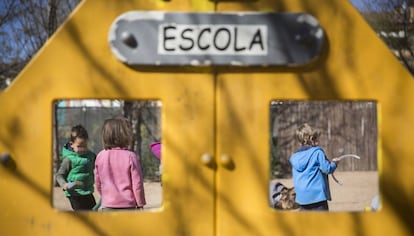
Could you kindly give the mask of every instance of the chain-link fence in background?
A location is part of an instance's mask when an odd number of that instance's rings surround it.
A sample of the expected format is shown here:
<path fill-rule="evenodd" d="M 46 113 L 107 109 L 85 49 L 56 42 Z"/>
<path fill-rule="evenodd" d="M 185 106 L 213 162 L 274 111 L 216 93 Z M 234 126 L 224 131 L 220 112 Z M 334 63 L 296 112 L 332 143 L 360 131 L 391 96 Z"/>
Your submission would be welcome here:
<path fill-rule="evenodd" d="M 106 119 L 123 116 L 124 111 L 122 106 L 114 107 L 92 107 L 84 106 L 82 107 L 55 107 L 55 129 L 54 142 L 53 171 L 56 173 L 61 162 L 61 151 L 63 147 L 69 140 L 71 129 L 74 126 L 80 124 L 85 127 L 88 132 L 89 137 L 88 148 L 97 154 L 103 149 L 101 132 L 103 124 Z M 139 149 L 141 153 L 136 153 L 140 158 L 145 181 L 159 181 L 159 161 L 150 151 L 148 147 L 152 142 L 159 141 L 161 140 L 160 134 L 161 126 L 160 128 L 161 107 L 152 105 L 145 109 L 141 109 L 140 112 L 147 113 L 142 115 L 145 126 L 138 127 L 140 130 L 139 144 L 141 148 Z M 134 140 L 136 144 L 138 140 Z"/>

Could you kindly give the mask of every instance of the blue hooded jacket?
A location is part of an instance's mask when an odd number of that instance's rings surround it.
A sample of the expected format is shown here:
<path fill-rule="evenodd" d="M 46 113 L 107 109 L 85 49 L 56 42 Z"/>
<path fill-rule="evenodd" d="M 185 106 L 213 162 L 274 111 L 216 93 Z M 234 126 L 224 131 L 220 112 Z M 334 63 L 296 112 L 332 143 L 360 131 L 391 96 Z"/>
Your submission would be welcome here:
<path fill-rule="evenodd" d="M 329 162 L 322 148 L 318 146 L 303 146 L 289 158 L 292 166 L 293 178 L 293 182 L 296 194 L 296 202 L 301 205 L 305 205 L 328 200 L 331 200 L 328 177 L 328 175 L 334 172 L 337 166 L 334 162 Z"/>

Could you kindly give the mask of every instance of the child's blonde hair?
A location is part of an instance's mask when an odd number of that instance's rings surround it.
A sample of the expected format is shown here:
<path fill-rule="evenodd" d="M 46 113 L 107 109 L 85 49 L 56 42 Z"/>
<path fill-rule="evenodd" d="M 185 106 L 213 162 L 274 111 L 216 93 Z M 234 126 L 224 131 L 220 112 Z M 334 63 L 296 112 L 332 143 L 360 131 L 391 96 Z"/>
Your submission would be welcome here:
<path fill-rule="evenodd" d="M 320 131 L 312 128 L 309 124 L 305 123 L 304 122 L 296 131 L 296 136 L 297 140 L 302 144 L 300 145 L 309 145 L 314 146 L 318 145 L 318 138 L 320 135 Z"/>
<path fill-rule="evenodd" d="M 132 132 L 131 127 L 127 119 L 123 118 L 114 118 L 105 120 L 102 131 L 102 137 L 103 141 L 104 149 L 110 149 L 116 147 L 127 148 L 131 145 L 132 141 Z"/>

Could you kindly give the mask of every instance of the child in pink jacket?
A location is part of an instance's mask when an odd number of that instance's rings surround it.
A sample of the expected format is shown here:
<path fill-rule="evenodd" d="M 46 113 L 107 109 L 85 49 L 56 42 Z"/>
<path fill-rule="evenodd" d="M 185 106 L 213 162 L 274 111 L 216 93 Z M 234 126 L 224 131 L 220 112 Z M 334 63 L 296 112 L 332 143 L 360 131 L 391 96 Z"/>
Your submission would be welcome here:
<path fill-rule="evenodd" d="M 102 135 L 104 148 L 97 156 L 95 163 L 95 182 L 97 189 L 101 196 L 101 205 L 103 210 L 136 209 L 142 209 L 146 203 L 145 198 L 142 172 L 140 164 L 136 154 L 127 148 L 131 144 L 132 138 L 132 132 L 129 124 L 127 120 L 123 118 L 109 119 L 105 120 L 102 131 Z"/>

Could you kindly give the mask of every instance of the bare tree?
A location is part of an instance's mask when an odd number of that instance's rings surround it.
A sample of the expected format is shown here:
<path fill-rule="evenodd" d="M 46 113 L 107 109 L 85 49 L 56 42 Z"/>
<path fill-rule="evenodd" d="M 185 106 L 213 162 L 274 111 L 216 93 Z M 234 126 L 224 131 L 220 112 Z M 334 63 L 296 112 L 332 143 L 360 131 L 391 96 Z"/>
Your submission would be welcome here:
<path fill-rule="evenodd" d="M 5 89 L 37 52 L 55 31 L 58 26 L 62 23 L 78 4 L 81 0 L 50 0 L 41 1 L 31 0 L 27 1 L 23 0 L 1 0 L 0 5 L 0 89 Z"/>
<path fill-rule="evenodd" d="M 133 136 L 134 134 L 132 147 L 135 152 L 141 155 L 143 151 L 141 148 L 143 142 L 143 138 L 154 141 L 160 141 L 161 137 L 160 136 L 160 114 L 159 107 L 156 101 L 125 101 L 123 108 L 124 112 L 124 116 L 132 122 Z"/>
<path fill-rule="evenodd" d="M 133 140 L 132 147 L 133 151 L 139 155 L 145 178 L 150 179 L 156 178 L 159 164 L 159 161 L 152 157 L 154 155 L 149 152 L 149 144 L 155 141 L 161 141 L 161 116 L 160 103 L 156 101 L 147 100 L 143 101 L 125 101 L 123 105 L 123 115 L 131 121 L 133 133 Z"/>
<path fill-rule="evenodd" d="M 360 10 L 363 16 L 370 25 L 378 34 L 398 58 L 405 67 L 414 75 L 414 24 L 413 26 L 414 18 L 414 0 L 361 0 L 362 3 L 359 10 Z"/>

